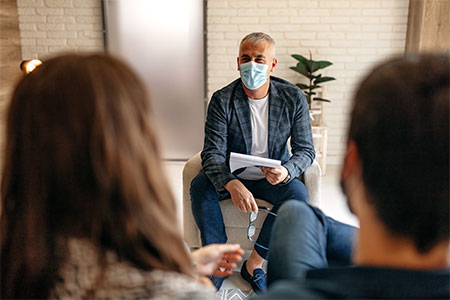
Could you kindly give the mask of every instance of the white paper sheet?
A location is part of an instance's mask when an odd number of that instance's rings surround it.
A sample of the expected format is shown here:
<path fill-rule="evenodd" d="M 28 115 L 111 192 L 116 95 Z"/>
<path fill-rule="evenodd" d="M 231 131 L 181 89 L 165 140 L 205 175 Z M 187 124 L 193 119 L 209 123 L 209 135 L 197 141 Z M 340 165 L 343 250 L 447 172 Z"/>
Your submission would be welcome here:
<path fill-rule="evenodd" d="M 281 167 L 281 161 L 279 160 L 264 158 L 256 156 L 249 155 L 231 152 L 230 155 L 230 168 L 231 172 L 233 172 L 238 169 L 251 166 L 262 166 L 266 167 L 277 168 Z"/>

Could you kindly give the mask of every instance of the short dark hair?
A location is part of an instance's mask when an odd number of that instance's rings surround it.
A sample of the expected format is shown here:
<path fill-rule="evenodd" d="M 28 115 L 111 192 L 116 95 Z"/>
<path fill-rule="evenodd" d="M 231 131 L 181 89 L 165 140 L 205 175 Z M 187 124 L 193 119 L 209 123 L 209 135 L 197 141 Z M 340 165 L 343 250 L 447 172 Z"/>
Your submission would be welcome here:
<path fill-rule="evenodd" d="M 449 239 L 449 119 L 450 85 L 449 73 L 450 67 L 449 55 L 418 55 L 392 59 L 375 68 L 362 82 L 355 96 L 348 139 L 355 141 L 362 163 L 364 183 L 370 195 L 370 199 L 380 219 L 392 233 L 413 240 L 421 253 L 425 253 L 438 243 Z"/>

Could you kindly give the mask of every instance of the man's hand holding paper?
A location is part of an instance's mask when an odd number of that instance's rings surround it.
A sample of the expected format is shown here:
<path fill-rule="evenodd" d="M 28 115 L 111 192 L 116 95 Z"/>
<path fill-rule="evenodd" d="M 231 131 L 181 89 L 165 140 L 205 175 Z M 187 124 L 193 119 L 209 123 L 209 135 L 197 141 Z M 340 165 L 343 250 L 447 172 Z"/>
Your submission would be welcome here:
<path fill-rule="evenodd" d="M 260 157 L 252 155 L 248 155 L 239 153 L 231 152 L 230 155 L 230 171 L 233 172 L 238 169 L 251 166 L 264 167 L 277 168 L 281 167 L 281 161 L 279 160 L 272 159 Z"/>
<path fill-rule="evenodd" d="M 278 168 L 264 167 L 258 167 L 261 169 L 265 176 L 267 181 L 273 185 L 274 185 L 278 184 L 282 182 L 286 179 L 288 175 L 288 170 L 284 167 L 282 166 Z"/>
<path fill-rule="evenodd" d="M 242 168 L 255 166 L 260 168 L 268 182 L 273 185 L 278 184 L 282 182 L 286 179 L 288 175 L 288 171 L 285 167 L 281 166 L 281 161 L 279 160 L 265 158 L 252 155 L 248 155 L 239 153 L 231 152 L 230 155 L 230 167 L 231 173 L 238 169 Z"/>

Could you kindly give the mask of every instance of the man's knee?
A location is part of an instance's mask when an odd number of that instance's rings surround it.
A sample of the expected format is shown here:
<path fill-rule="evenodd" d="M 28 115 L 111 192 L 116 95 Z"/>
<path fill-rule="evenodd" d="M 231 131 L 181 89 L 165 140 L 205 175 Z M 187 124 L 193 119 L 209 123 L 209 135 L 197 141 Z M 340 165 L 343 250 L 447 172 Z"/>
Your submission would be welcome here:
<path fill-rule="evenodd" d="M 278 220 L 288 220 L 289 223 L 299 222 L 304 223 L 308 223 L 313 221 L 315 217 L 314 213 L 309 206 L 309 205 L 302 201 L 298 201 L 297 199 L 292 199 L 294 200 L 289 200 L 283 204 L 278 211 Z"/>
<path fill-rule="evenodd" d="M 199 188 L 208 184 L 208 180 L 206 174 L 202 171 L 200 171 L 193 179 L 191 182 L 190 187 L 191 191 Z"/>
<path fill-rule="evenodd" d="M 293 199 L 300 200 L 306 202 L 308 202 L 309 197 L 308 192 L 304 183 L 296 179 L 295 179 L 291 181 L 287 187 L 288 189 L 288 199 Z"/>
<path fill-rule="evenodd" d="M 202 171 L 191 181 L 190 190 L 191 201 L 196 201 L 205 197 L 207 194 L 216 192 L 214 187 L 203 171 Z"/>

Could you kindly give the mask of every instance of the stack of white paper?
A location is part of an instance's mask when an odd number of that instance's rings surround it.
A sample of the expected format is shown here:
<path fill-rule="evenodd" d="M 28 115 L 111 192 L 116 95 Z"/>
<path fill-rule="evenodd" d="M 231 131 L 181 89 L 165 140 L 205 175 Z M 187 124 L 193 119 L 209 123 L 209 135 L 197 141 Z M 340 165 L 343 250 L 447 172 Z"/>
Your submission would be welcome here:
<path fill-rule="evenodd" d="M 233 172 L 238 169 L 251 166 L 262 166 L 266 167 L 277 168 L 281 167 L 281 161 L 279 160 L 264 158 L 256 156 L 249 155 L 232 152 L 230 154 L 230 168 L 231 172 Z"/>

